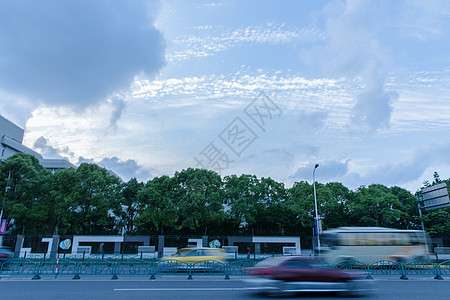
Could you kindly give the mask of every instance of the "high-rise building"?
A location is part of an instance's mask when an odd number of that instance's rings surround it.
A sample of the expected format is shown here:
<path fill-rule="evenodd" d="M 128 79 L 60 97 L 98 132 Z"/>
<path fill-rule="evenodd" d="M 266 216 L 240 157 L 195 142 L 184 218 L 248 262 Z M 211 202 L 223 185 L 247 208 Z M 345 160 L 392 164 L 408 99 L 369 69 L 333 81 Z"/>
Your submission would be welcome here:
<path fill-rule="evenodd" d="M 15 154 L 16 153 L 21 153 L 28 154 L 32 155 L 37 158 L 42 166 L 47 169 L 53 172 L 62 169 L 73 168 L 77 168 L 67 160 L 62 158 L 60 159 L 45 159 L 42 155 L 27 147 L 22 144 L 23 140 L 24 132 L 21 128 L 0 115 L 0 159 L 6 159 Z"/>

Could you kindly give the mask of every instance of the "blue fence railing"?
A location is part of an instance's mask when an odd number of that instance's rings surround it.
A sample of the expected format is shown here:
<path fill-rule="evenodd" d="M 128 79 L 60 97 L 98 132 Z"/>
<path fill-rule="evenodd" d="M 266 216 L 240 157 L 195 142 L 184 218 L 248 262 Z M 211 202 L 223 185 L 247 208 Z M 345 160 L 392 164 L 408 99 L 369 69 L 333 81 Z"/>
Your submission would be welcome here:
<path fill-rule="evenodd" d="M 73 275 L 75 280 L 84 275 L 109 275 L 115 277 L 123 275 L 143 275 L 155 278 L 159 275 L 175 274 L 186 275 L 191 279 L 193 274 L 210 274 L 223 275 L 226 279 L 233 275 L 245 275 L 258 262 L 254 260 L 238 260 L 227 262 L 208 260 L 201 261 L 194 263 L 187 263 L 176 259 L 160 260 L 151 260 L 139 259 L 123 260 L 89 259 L 81 261 L 66 259 L 61 259 L 36 261 L 28 259 L 13 259 L 0 265 L 0 275 L 32 275 L 36 280 L 42 275 Z M 415 260 L 404 263 L 382 260 L 367 264 L 354 260 L 345 260 L 329 266 L 334 269 L 355 270 L 367 275 L 367 278 L 373 278 L 373 276 L 396 275 L 403 279 L 407 279 L 407 276 L 432 276 L 436 279 L 442 279 L 442 276 L 450 276 L 450 260 L 439 263 L 432 263 L 425 261 Z"/>

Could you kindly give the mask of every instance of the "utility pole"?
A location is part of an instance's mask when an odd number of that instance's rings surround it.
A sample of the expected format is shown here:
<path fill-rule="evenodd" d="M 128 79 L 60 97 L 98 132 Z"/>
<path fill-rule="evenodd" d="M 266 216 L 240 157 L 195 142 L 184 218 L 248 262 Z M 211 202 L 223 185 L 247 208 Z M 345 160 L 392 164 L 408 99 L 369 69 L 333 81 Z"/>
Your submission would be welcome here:
<path fill-rule="evenodd" d="M 317 204 L 316 192 L 315 183 L 315 170 L 319 167 L 319 163 L 314 166 L 313 175 L 313 184 L 314 192 L 315 210 L 315 229 L 317 237 L 318 253 L 319 257 L 320 255 L 320 246 L 319 227 L 319 222 Z"/>

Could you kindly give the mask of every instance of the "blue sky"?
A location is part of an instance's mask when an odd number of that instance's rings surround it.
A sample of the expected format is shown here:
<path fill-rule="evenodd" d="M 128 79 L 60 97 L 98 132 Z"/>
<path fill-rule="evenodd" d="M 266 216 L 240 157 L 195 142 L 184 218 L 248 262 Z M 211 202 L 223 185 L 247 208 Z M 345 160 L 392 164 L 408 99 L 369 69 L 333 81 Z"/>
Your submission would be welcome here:
<path fill-rule="evenodd" d="M 209 1 L 46 1 L 38 3 L 30 1 L 0 1 L 0 114 L 26 129 L 24 144 L 43 154 L 45 158 L 65 157 L 74 163 L 95 162 L 116 172 L 126 180 L 132 177 L 145 181 L 155 176 L 170 175 L 185 168 L 203 166 L 218 171 L 223 176 L 231 174 L 254 174 L 260 177 L 271 177 L 290 186 L 297 180 L 311 181 L 314 164 L 321 164 L 315 175 L 319 182 L 338 181 L 353 189 L 374 183 L 401 186 L 414 191 L 436 171 L 444 178 L 450 177 L 450 5 L 447 1 Z"/>

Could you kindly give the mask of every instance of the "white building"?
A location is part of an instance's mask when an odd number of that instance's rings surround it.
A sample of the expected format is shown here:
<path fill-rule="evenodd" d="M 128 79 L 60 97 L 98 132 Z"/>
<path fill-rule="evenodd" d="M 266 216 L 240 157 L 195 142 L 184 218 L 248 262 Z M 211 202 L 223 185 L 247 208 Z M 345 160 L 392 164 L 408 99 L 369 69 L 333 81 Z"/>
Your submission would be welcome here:
<path fill-rule="evenodd" d="M 77 168 L 66 159 L 46 159 L 42 157 L 42 155 L 27 147 L 22 145 L 24 133 L 24 130 L 0 115 L 0 159 L 5 160 L 16 153 L 21 153 L 28 154 L 32 155 L 37 158 L 42 166 L 47 169 L 53 172 L 62 169 L 73 168 Z"/>

